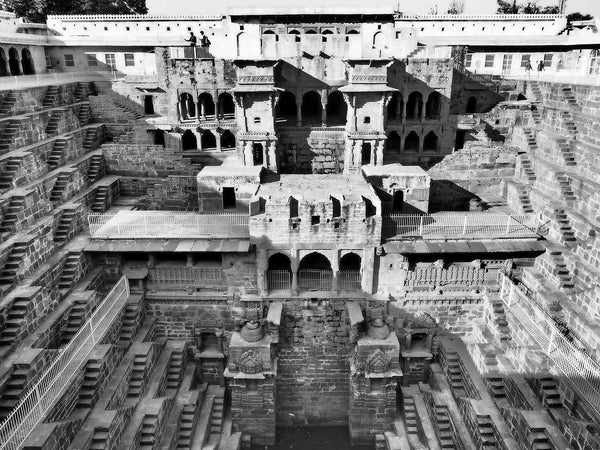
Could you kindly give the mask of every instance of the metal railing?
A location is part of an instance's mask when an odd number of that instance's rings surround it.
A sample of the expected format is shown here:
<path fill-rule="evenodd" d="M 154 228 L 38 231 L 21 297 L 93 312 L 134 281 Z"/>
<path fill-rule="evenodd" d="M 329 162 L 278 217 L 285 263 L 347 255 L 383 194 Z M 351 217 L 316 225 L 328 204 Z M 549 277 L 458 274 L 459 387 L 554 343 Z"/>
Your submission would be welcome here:
<path fill-rule="evenodd" d="M 501 285 L 500 296 L 514 316 L 556 366 L 566 377 L 582 399 L 588 402 L 598 415 L 600 415 L 600 364 L 587 354 L 585 350 L 574 345 L 571 339 L 556 325 L 556 321 L 545 311 L 539 305 L 537 301 L 526 294 L 505 275 L 501 274 Z"/>
<path fill-rule="evenodd" d="M 292 273 L 287 270 L 266 270 L 267 287 L 269 292 L 273 291 L 284 290 L 291 290 L 291 283 Z"/>
<path fill-rule="evenodd" d="M 0 89 L 16 89 L 28 87 L 32 87 L 45 86 L 54 84 L 89 81 L 98 81 L 115 80 L 120 76 L 116 70 L 108 69 L 104 71 L 91 71 L 81 72 L 77 71 L 69 72 L 57 72 L 28 75 L 8 76 L 0 77 Z"/>
<path fill-rule="evenodd" d="M 120 211 L 115 213 L 93 213 L 88 215 L 90 234 L 93 239 L 119 239 L 176 238 L 249 238 L 248 215 L 240 214 L 202 214 L 191 212 L 157 211 Z"/>
<path fill-rule="evenodd" d="M 454 64 L 454 69 L 461 74 L 469 79 L 478 83 L 497 93 L 499 90 L 500 85 L 499 81 L 493 79 L 491 75 L 477 74 L 470 71 L 463 66 L 459 64 Z"/>
<path fill-rule="evenodd" d="M 160 287 L 185 289 L 190 286 L 195 286 L 217 284 L 223 283 L 223 269 L 220 267 L 180 267 L 174 266 L 172 267 L 157 267 L 149 269 L 149 284 L 153 287 Z"/>
<path fill-rule="evenodd" d="M 361 291 L 361 272 L 358 270 L 340 270 L 337 277 L 338 279 L 338 289 L 341 291 Z"/>
<path fill-rule="evenodd" d="M 0 426 L 0 450 L 8 449 L 13 450 L 20 448 L 25 441 L 62 395 L 97 343 L 101 341 L 109 328 L 123 308 L 129 296 L 129 286 L 126 278 L 122 277 L 108 294 L 89 319 L 66 346 L 61 350 L 59 356 L 53 361 L 33 387 L 31 387 Z"/>
<path fill-rule="evenodd" d="M 384 238 L 401 237 L 432 239 L 444 237 L 475 238 L 487 237 L 492 238 L 505 238 L 536 237 L 539 222 L 538 216 L 531 214 L 513 215 L 503 214 L 467 213 L 462 214 L 409 215 L 405 214 L 389 214 L 382 217 Z"/>
<path fill-rule="evenodd" d="M 332 287 L 333 272 L 331 270 L 309 269 L 300 269 L 298 272 L 298 281 L 299 289 L 304 290 L 330 291 Z"/>

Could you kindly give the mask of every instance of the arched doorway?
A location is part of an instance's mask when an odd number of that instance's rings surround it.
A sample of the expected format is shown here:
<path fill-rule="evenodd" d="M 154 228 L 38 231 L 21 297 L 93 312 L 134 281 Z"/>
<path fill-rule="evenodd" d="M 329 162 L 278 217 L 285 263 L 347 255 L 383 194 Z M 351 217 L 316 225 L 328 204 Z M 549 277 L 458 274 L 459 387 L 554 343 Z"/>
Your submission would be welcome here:
<path fill-rule="evenodd" d="M 361 257 L 355 253 L 351 252 L 340 258 L 338 278 L 338 288 L 342 291 L 354 291 L 361 290 Z"/>
<path fill-rule="evenodd" d="M 387 153 L 398 153 L 400 152 L 401 144 L 401 139 L 399 134 L 395 131 L 391 131 L 388 136 L 387 140 L 386 141 L 385 149 Z"/>
<path fill-rule="evenodd" d="M 224 149 L 228 149 L 235 148 L 235 137 L 231 131 L 229 130 L 224 130 L 220 137 L 221 143 L 221 148 Z"/>
<path fill-rule="evenodd" d="M 35 74 L 35 70 L 32 56 L 30 50 L 26 48 L 22 49 L 21 57 L 21 61 L 23 70 L 23 74 L 28 75 Z"/>
<path fill-rule="evenodd" d="M 291 262 L 289 257 L 281 253 L 276 253 L 269 257 L 267 273 L 267 285 L 269 291 L 280 290 L 287 290 L 291 289 L 291 281 L 292 277 Z"/>
<path fill-rule="evenodd" d="M 361 165 L 369 165 L 371 162 L 372 145 L 368 142 L 366 142 L 362 144 L 361 149 Z"/>
<path fill-rule="evenodd" d="M 184 150 L 197 149 L 197 140 L 195 135 L 191 130 L 187 130 L 183 133 L 182 138 L 182 149 Z"/>
<path fill-rule="evenodd" d="M 216 138 L 212 131 L 208 130 L 202 131 L 200 143 L 201 141 L 201 149 L 204 150 L 209 150 L 216 149 Z"/>
<path fill-rule="evenodd" d="M 384 34 L 380 31 L 379 31 L 374 34 L 373 39 L 373 44 L 374 48 L 381 50 L 385 47 L 385 38 Z"/>
<path fill-rule="evenodd" d="M 430 131 L 425 137 L 423 143 L 423 150 L 426 151 L 433 151 L 437 152 L 439 143 L 438 142 L 438 138 L 436 134 L 432 131 Z"/>
<path fill-rule="evenodd" d="M 315 91 L 310 91 L 303 95 L 301 109 L 302 119 L 302 123 L 304 126 L 317 125 L 321 125 L 322 121 L 322 107 L 321 98 L 319 94 Z"/>
<path fill-rule="evenodd" d="M 466 111 L 467 114 L 477 113 L 477 100 L 475 96 L 470 96 L 467 102 Z"/>
<path fill-rule="evenodd" d="M 406 137 L 405 140 L 404 151 L 407 152 L 418 152 L 419 149 L 420 139 L 418 135 L 415 131 L 411 131 Z"/>
<path fill-rule="evenodd" d="M 406 111 L 408 120 L 413 120 L 418 119 L 422 116 L 423 102 L 423 98 L 421 92 L 415 91 L 409 95 L 407 103 L 407 107 Z"/>
<path fill-rule="evenodd" d="M 335 91 L 328 95 L 326 110 L 326 121 L 328 126 L 341 126 L 346 124 L 347 120 L 347 105 L 343 97 L 343 94 L 339 91 Z"/>
<path fill-rule="evenodd" d="M 21 75 L 19 56 L 19 52 L 14 48 L 10 48 L 9 51 L 9 66 L 11 74 L 11 75 L 15 76 L 17 75 Z"/>
<path fill-rule="evenodd" d="M 193 98 L 190 93 L 182 93 L 179 97 L 179 104 L 180 120 L 189 120 L 192 118 L 196 117 L 196 110 Z"/>
<path fill-rule="evenodd" d="M 279 122 L 286 122 L 289 124 L 294 124 L 295 126 L 296 120 L 297 109 L 296 96 L 292 92 L 288 91 L 284 91 L 280 96 L 276 109 L 276 120 Z"/>
<path fill-rule="evenodd" d="M 399 213 L 403 211 L 404 207 L 404 195 L 403 191 L 399 190 L 397 190 L 393 193 L 392 202 L 392 211 L 396 213 Z"/>
<path fill-rule="evenodd" d="M 402 116 L 404 103 L 402 95 L 398 92 L 395 92 L 389 102 L 387 106 L 386 115 L 387 120 L 392 121 L 398 121 L 402 119 Z"/>
<path fill-rule="evenodd" d="M 7 68 L 7 61 L 6 54 L 4 50 L 5 49 L 0 48 L 0 76 L 8 76 L 9 72 Z"/>
<path fill-rule="evenodd" d="M 426 112 L 425 114 L 427 119 L 439 119 L 441 112 L 441 104 L 442 98 L 440 93 L 436 92 L 432 92 L 428 97 L 426 104 Z"/>
<path fill-rule="evenodd" d="M 232 95 L 226 92 L 222 92 L 218 97 L 219 111 L 220 116 L 226 119 L 233 119 L 235 115 L 235 104 Z"/>
<path fill-rule="evenodd" d="M 298 280 L 299 288 L 303 290 L 316 290 L 318 291 L 331 290 L 332 276 L 333 274 L 330 261 L 323 255 L 320 253 L 314 252 L 305 256 L 299 263 Z"/>
<path fill-rule="evenodd" d="M 200 115 L 204 118 L 215 115 L 215 106 L 213 98 L 211 94 L 204 92 L 199 95 L 198 100 L 200 111 Z"/>
<path fill-rule="evenodd" d="M 255 166 L 264 164 L 264 149 L 263 144 L 259 143 L 254 143 L 252 147 L 252 151 L 253 165 Z"/>

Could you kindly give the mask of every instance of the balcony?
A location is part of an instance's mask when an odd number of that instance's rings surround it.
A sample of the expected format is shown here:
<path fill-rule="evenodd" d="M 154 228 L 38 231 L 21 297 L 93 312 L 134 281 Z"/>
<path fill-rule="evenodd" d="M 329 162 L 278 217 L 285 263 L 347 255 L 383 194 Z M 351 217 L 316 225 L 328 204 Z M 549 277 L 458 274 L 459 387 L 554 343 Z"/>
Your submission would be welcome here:
<path fill-rule="evenodd" d="M 312 269 L 302 269 L 297 272 L 298 291 L 321 291 L 358 292 L 362 290 L 361 281 L 361 272 L 357 270 L 341 270 L 335 273 L 330 270 Z M 293 281 L 294 275 L 291 271 L 285 270 L 266 270 L 267 289 L 269 293 L 279 292 L 283 291 L 288 292 L 293 290 Z"/>
<path fill-rule="evenodd" d="M 148 285 L 153 290 L 186 290 L 191 288 L 196 289 L 201 288 L 218 286 L 223 284 L 223 271 L 222 267 L 203 267 L 195 266 L 189 267 L 167 266 L 165 267 L 158 267 L 150 268 L 148 272 Z"/>
<path fill-rule="evenodd" d="M 491 238 L 518 239 L 528 238 L 537 239 L 538 217 L 532 214 L 513 215 L 503 214 L 471 213 L 459 214 L 410 215 L 400 214 L 394 214 L 384 215 L 382 219 L 383 225 L 382 233 L 384 238 L 389 239 L 459 239 L 487 239 Z"/>
<path fill-rule="evenodd" d="M 108 240 L 129 239 L 216 239 L 236 238 L 249 239 L 248 215 L 219 213 L 220 214 L 202 214 L 190 212 L 156 211 L 117 211 L 119 212 L 102 214 L 93 213 L 88 216 L 88 221 L 91 238 Z"/>

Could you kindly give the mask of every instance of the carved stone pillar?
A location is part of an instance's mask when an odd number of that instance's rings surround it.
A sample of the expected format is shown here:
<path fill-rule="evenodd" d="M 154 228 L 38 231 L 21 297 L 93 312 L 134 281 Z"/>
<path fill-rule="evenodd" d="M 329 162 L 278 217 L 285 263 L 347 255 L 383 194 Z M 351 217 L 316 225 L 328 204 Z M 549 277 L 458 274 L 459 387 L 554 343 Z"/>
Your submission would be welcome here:
<path fill-rule="evenodd" d="M 268 291 L 267 281 L 266 276 L 266 271 L 268 267 L 268 263 L 267 250 L 263 249 L 258 250 L 257 267 L 257 284 L 259 291 L 259 295 L 263 296 L 267 295 Z"/>
<path fill-rule="evenodd" d="M 215 137 L 216 145 L 216 149 L 219 153 L 220 152 L 222 151 L 221 142 L 221 133 L 220 133 L 216 130 L 211 130 L 211 131 Z"/>
<path fill-rule="evenodd" d="M 382 139 L 379 140 L 375 142 L 377 142 L 376 147 L 376 152 L 375 150 L 376 155 L 376 159 L 374 162 L 375 165 L 383 165 L 384 144 L 386 142 Z"/>
<path fill-rule="evenodd" d="M 301 127 L 302 125 L 302 116 L 301 109 L 302 99 L 297 92 L 296 97 L 296 126 Z"/>
<path fill-rule="evenodd" d="M 267 158 L 265 159 L 267 162 L 267 167 L 271 170 L 277 173 L 278 171 L 277 155 L 276 148 L 276 141 L 269 141 L 265 147 L 266 148 Z"/>
<path fill-rule="evenodd" d="M 339 262 L 339 252 L 336 248 L 332 252 L 332 258 L 331 262 L 332 272 L 332 276 L 331 291 L 337 294 L 338 290 L 338 284 Z"/>
<path fill-rule="evenodd" d="M 419 145 L 418 153 L 423 153 L 424 143 L 424 134 L 423 132 L 420 134 Z"/>
<path fill-rule="evenodd" d="M 252 146 L 252 142 L 251 141 L 247 141 L 243 143 L 244 161 L 244 165 L 248 166 L 252 166 L 253 164 Z"/>
<path fill-rule="evenodd" d="M 327 111 L 326 113 L 327 105 L 327 92 L 328 91 L 325 90 L 321 91 L 322 114 L 321 120 L 322 122 L 322 126 L 325 127 L 327 126 Z"/>
<path fill-rule="evenodd" d="M 291 290 L 293 295 L 297 296 L 299 292 L 298 285 L 298 266 L 299 264 L 298 259 L 298 255 L 297 250 L 292 250 L 291 261 L 292 281 Z"/>

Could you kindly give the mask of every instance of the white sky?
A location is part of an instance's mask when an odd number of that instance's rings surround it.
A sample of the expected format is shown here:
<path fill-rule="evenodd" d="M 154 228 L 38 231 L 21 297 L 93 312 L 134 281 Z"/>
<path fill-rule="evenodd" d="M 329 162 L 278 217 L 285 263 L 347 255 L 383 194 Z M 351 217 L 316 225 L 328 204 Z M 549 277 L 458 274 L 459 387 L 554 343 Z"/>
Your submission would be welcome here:
<path fill-rule="evenodd" d="M 286 4 L 294 7 L 301 6 L 361 6 L 365 5 L 386 7 L 387 5 L 392 11 L 398 3 L 398 0 L 330 0 L 326 2 L 322 0 L 303 0 L 299 3 L 288 0 L 199 0 L 147 0 L 147 5 L 150 13 L 166 13 L 173 14 L 198 13 L 219 13 L 230 7 L 241 6 L 245 7 L 258 6 L 278 6 L 284 9 Z M 426 13 L 437 4 L 439 13 L 445 12 L 451 0 L 405 0 L 399 2 L 401 11 L 408 13 Z M 496 12 L 497 0 L 465 0 L 465 14 L 488 14 Z M 600 16 L 600 0 L 567 0 L 567 13 L 577 11 Z M 542 6 L 557 4 L 558 0 L 541 0 L 537 3 Z M 525 3 L 529 0 L 518 0 L 517 3 Z"/>

